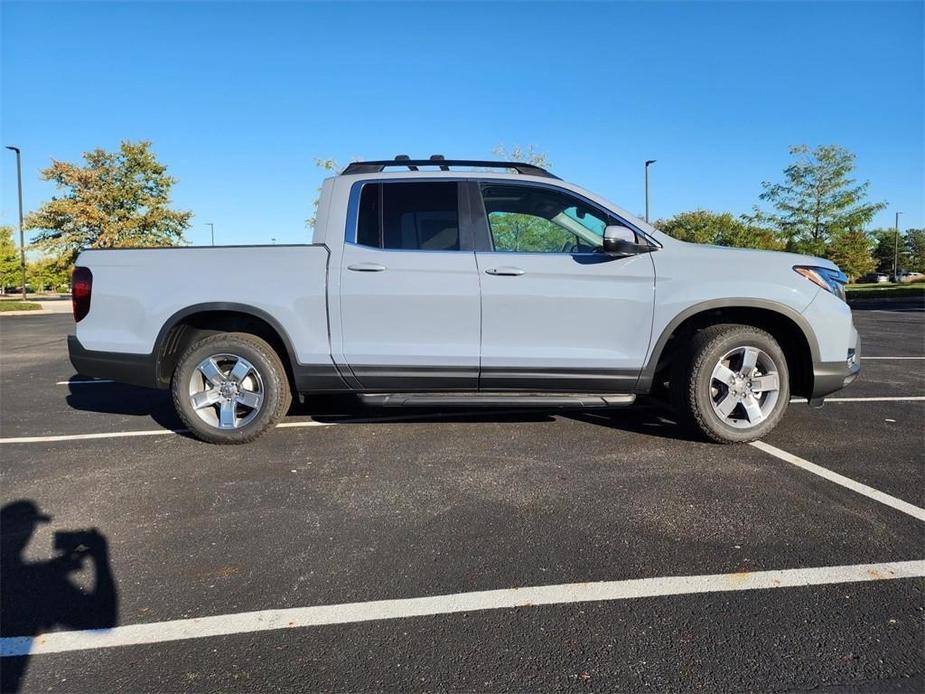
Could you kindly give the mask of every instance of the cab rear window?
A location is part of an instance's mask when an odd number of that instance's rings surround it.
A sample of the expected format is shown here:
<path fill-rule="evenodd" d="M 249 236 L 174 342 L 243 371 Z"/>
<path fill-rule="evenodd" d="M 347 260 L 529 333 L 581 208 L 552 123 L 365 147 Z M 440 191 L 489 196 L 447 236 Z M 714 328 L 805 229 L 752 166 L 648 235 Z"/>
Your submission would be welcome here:
<path fill-rule="evenodd" d="M 457 182 L 386 182 L 364 185 L 361 195 L 357 227 L 356 242 L 361 245 L 389 249 L 446 251 L 460 249 Z"/>

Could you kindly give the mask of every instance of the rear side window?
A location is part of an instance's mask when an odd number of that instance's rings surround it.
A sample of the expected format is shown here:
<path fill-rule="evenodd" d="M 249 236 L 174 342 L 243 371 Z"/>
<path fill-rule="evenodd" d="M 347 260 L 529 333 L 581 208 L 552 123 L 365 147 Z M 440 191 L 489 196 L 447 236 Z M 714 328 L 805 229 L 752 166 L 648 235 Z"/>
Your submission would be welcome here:
<path fill-rule="evenodd" d="M 356 242 L 361 245 L 390 249 L 443 251 L 460 249 L 458 213 L 458 195 L 456 182 L 412 182 L 408 183 L 382 183 L 365 185 L 362 191 L 358 216 Z"/>

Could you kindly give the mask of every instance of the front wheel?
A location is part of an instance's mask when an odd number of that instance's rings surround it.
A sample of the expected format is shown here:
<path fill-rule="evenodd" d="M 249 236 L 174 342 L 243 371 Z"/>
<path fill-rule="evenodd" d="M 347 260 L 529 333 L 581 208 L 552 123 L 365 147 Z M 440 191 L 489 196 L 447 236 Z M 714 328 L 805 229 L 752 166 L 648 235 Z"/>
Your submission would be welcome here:
<path fill-rule="evenodd" d="M 754 441 L 769 433 L 780 422 L 789 402 L 789 372 L 785 355 L 776 340 L 767 332 L 750 326 L 736 325 L 716 325 L 700 331 L 691 339 L 688 359 L 677 359 L 671 381 L 672 398 L 677 413 L 687 425 L 715 442 L 734 443 Z"/>
<path fill-rule="evenodd" d="M 248 333 L 219 333 L 204 338 L 190 345 L 180 358 L 172 379 L 172 396 L 177 413 L 192 433 L 201 440 L 219 444 L 239 444 L 254 440 L 277 422 L 287 411 L 291 402 L 291 395 L 285 370 L 277 354 L 266 341 Z"/>

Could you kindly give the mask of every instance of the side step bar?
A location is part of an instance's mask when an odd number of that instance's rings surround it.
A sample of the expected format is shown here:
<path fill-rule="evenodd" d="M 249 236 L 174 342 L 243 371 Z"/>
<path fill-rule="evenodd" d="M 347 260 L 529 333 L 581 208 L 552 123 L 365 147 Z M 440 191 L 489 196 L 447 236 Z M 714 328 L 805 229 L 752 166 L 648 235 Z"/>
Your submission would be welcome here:
<path fill-rule="evenodd" d="M 360 399 L 367 405 L 383 407 L 496 407 L 587 408 L 623 407 L 633 404 L 636 398 L 635 394 L 546 394 L 487 392 L 483 393 L 404 393 L 382 394 L 360 394 Z"/>

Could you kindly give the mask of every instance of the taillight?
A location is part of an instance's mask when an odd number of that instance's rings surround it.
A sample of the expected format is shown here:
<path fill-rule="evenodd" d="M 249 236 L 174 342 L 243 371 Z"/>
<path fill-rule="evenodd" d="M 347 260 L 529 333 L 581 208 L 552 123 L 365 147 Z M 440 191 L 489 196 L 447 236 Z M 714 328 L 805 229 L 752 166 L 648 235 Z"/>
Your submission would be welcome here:
<path fill-rule="evenodd" d="M 74 268 L 72 275 L 72 305 L 75 322 L 81 321 L 88 313 L 90 309 L 92 286 L 92 274 L 89 268 L 78 266 Z"/>

